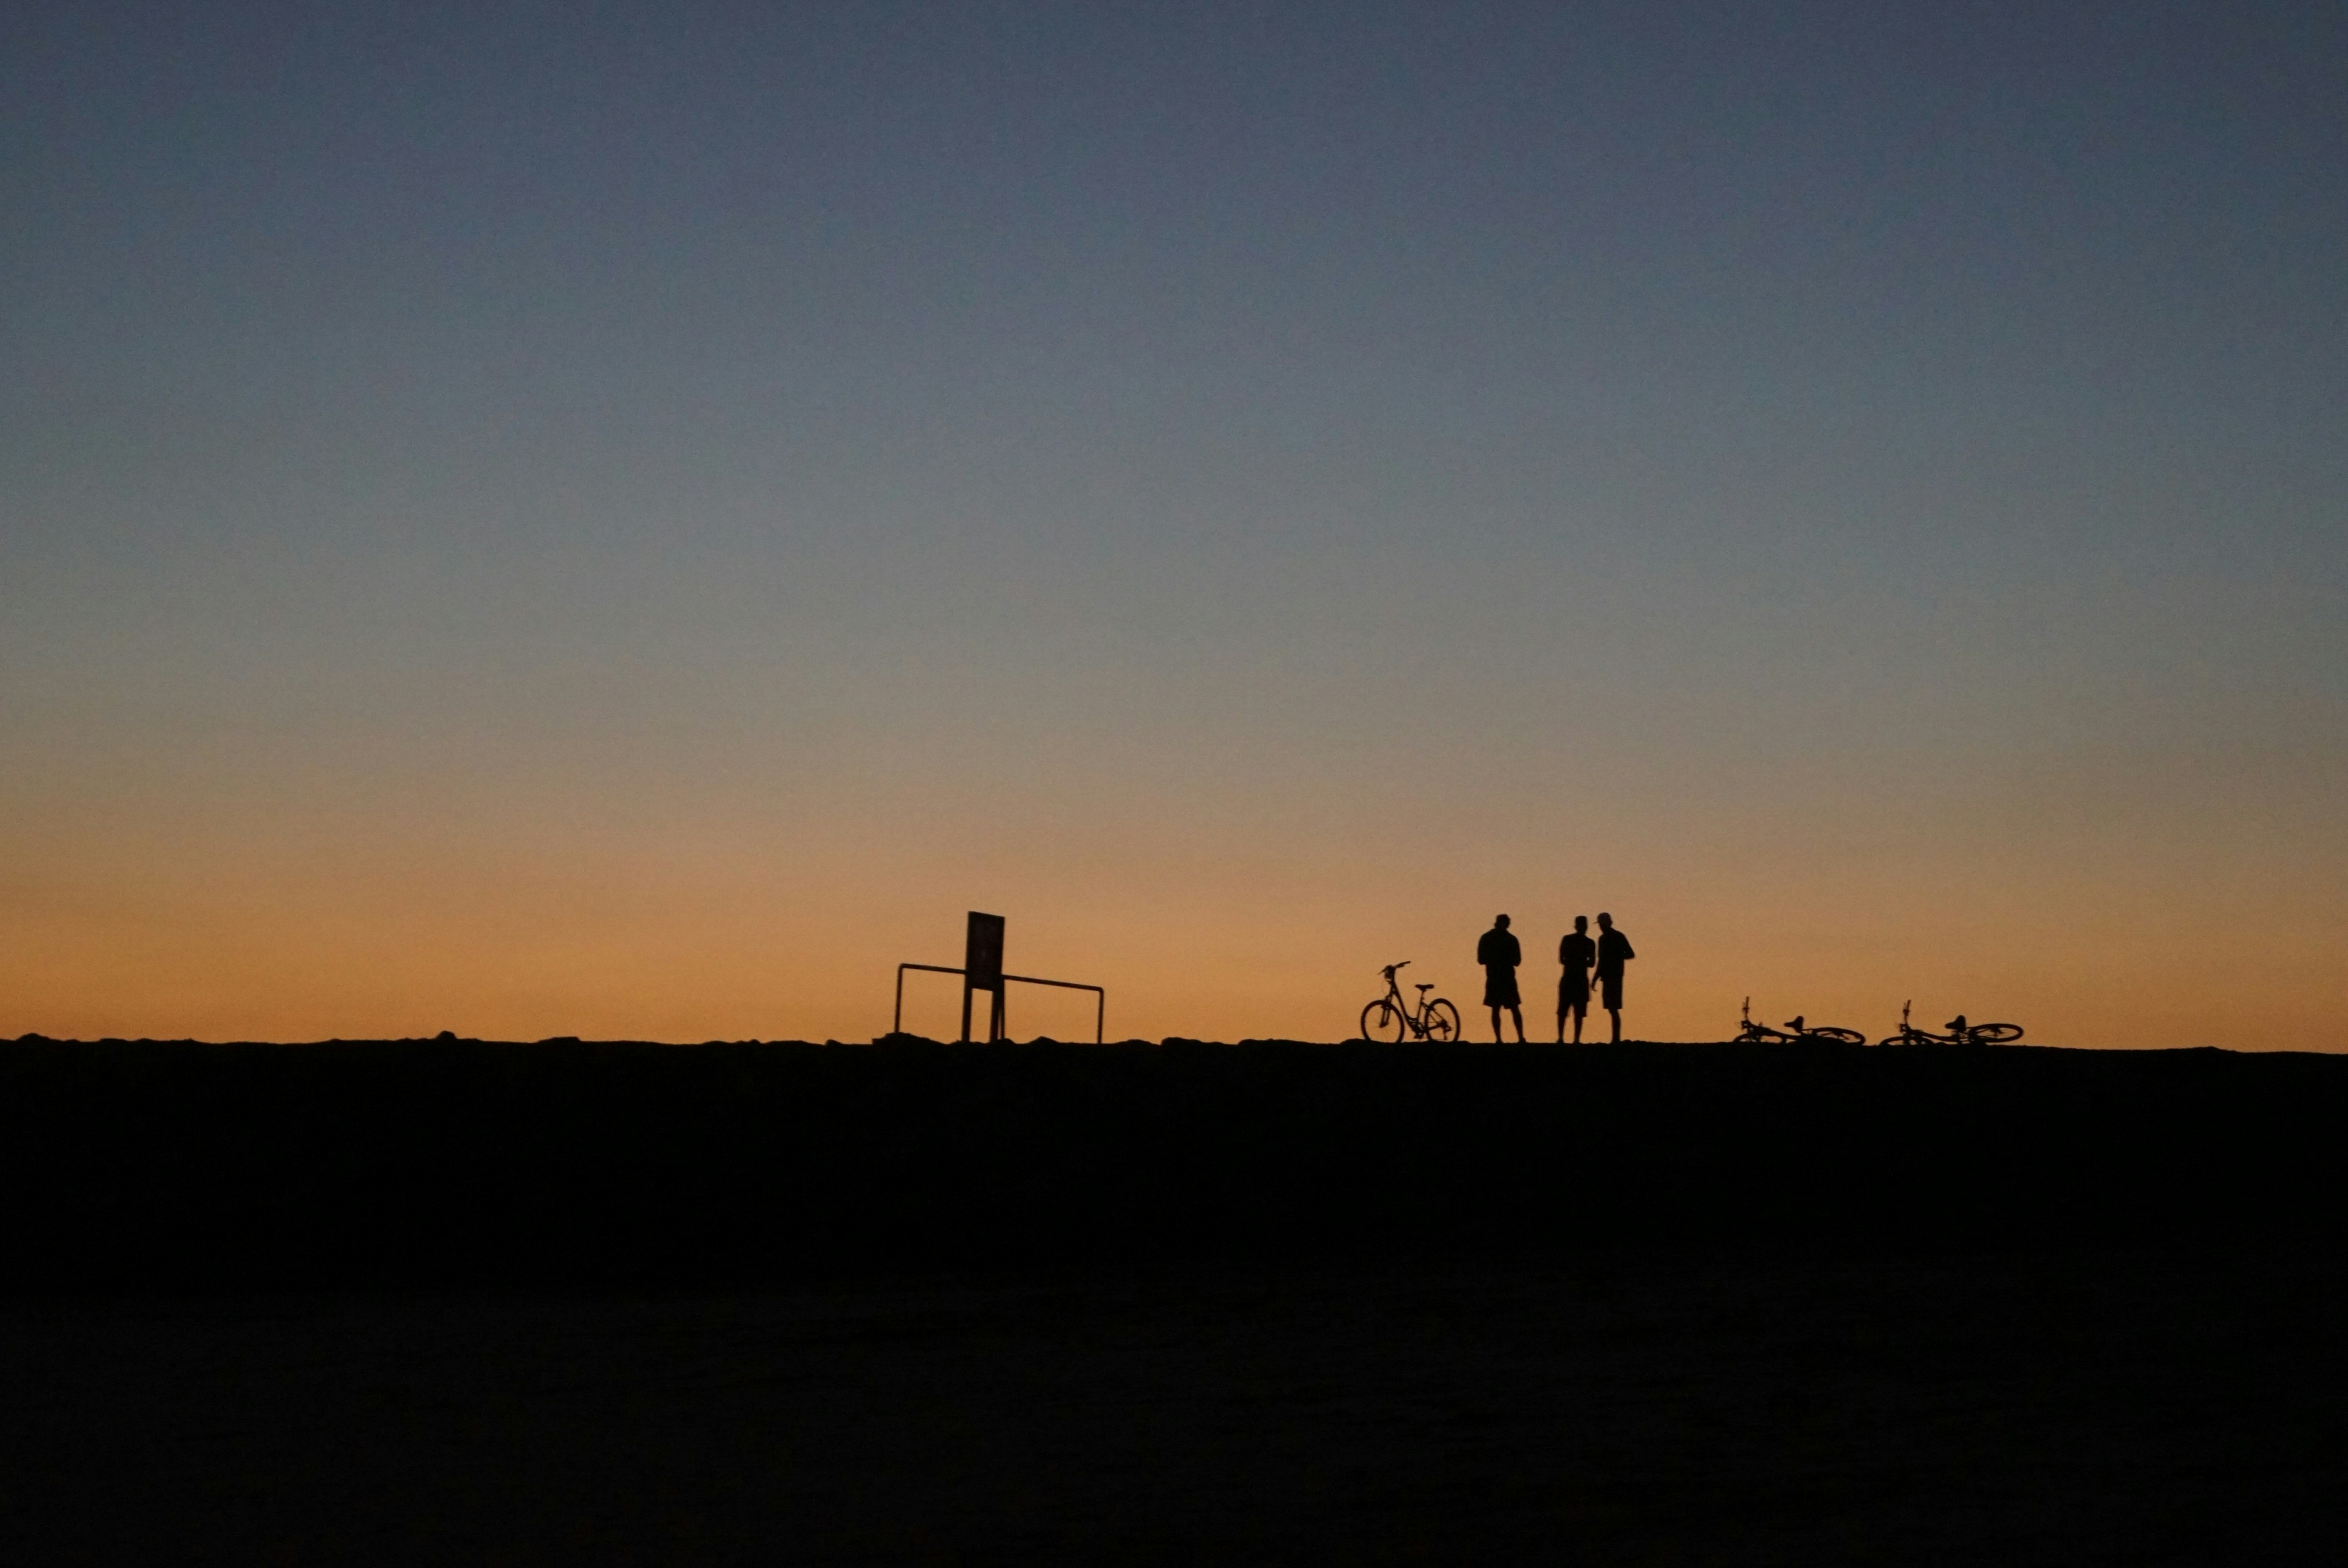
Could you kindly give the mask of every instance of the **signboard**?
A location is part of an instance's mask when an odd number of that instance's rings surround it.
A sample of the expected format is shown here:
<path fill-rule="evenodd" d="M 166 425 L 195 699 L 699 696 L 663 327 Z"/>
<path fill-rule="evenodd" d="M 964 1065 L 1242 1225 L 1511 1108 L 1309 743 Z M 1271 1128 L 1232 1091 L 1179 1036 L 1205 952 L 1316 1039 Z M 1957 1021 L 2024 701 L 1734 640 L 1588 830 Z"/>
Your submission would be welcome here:
<path fill-rule="evenodd" d="M 1011 976 L 1004 972 L 1005 917 L 970 911 L 967 916 L 965 963 L 962 969 L 911 963 L 898 965 L 896 1006 L 891 1036 L 902 1031 L 904 975 L 910 970 L 963 976 L 961 1041 L 971 1041 L 973 992 L 986 990 L 991 996 L 985 1037 L 989 1044 L 1008 1039 L 1005 1005 L 1008 982 L 1092 992 L 1097 997 L 1096 1044 L 1104 1037 L 1107 992 L 1099 985 L 1028 976 Z"/>
<path fill-rule="evenodd" d="M 968 988 L 988 990 L 1000 995 L 1004 987 L 1004 957 L 1005 917 L 973 912 L 968 914 L 964 970 Z"/>

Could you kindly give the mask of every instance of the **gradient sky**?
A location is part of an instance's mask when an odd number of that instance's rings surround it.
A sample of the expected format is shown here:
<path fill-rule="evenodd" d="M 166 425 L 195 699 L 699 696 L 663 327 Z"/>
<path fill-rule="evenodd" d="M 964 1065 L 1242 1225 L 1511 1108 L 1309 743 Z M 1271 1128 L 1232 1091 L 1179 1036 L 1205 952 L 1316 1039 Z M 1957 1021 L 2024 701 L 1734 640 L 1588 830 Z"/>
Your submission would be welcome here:
<path fill-rule="evenodd" d="M 2016 1019 L 2049 1044 L 2348 1047 L 2348 6 L 2310 5 L 109 5 L 10 6 L 0 44 L 0 1036 L 868 1037 L 885 1028 L 897 961 L 958 962 L 963 910 L 1005 913 L 1013 970 L 1107 984 L 1111 1035 L 1340 1037 L 1398 957 L 1482 1018 L 1473 944 L 1496 910 L 1516 917 L 1537 1032 L 1570 916 L 1610 909 L 1634 940 L 1630 1033 L 1718 1039 L 1739 1007 L 1888 1030 L 1900 1010 Z M 1014 990 L 1014 1033 L 1088 1028 L 1088 1000 Z M 958 992 L 917 980 L 908 1026 L 949 1032 Z"/>

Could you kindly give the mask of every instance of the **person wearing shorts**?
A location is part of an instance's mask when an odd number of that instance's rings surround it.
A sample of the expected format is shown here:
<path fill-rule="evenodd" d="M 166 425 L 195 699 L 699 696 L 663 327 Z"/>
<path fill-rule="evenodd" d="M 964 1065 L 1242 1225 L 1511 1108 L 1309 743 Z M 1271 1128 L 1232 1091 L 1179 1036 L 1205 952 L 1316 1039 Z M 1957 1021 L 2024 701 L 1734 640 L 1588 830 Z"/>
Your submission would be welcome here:
<path fill-rule="evenodd" d="M 1567 1017 L 1571 1015 L 1573 1043 L 1579 1045 L 1591 995 L 1591 972 L 1596 962 L 1596 944 L 1587 934 L 1588 916 L 1575 916 L 1573 932 L 1561 939 L 1559 956 L 1562 968 L 1558 996 L 1558 1043 L 1565 1043 Z"/>
<path fill-rule="evenodd" d="M 1477 961 L 1485 967 L 1487 975 L 1485 1004 L 1490 1010 L 1496 1043 L 1502 1043 L 1500 1014 L 1504 1006 L 1513 1017 L 1519 1044 L 1526 1042 L 1520 1002 L 1515 971 L 1522 961 L 1519 941 L 1509 931 L 1509 918 L 1505 913 L 1496 916 L 1494 926 L 1478 940 Z"/>
<path fill-rule="evenodd" d="M 1636 956 L 1626 936 L 1614 928 L 1610 913 L 1601 913 L 1596 917 L 1601 933 L 1596 944 L 1596 975 L 1601 987 L 1601 1002 L 1611 1016 L 1612 1042 L 1621 1043 L 1624 964 Z"/>

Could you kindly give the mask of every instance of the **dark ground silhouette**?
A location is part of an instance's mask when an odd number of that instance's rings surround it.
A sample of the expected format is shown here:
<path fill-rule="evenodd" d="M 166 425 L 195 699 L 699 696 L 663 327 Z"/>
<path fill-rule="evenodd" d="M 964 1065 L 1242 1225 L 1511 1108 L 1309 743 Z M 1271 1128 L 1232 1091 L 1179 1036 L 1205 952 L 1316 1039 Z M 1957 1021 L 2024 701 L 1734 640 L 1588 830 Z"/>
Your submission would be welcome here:
<path fill-rule="evenodd" d="M 0 1289 L 700 1286 L 798 1282 L 880 1271 L 1262 1259 L 1573 1254 L 1590 1247 L 1820 1246 L 1861 1250 L 2259 1243 L 2340 1239 L 2348 1173 L 2348 1057 L 2217 1053 L 1787 1047 L 1194 1044 L 1085 1046 L 500 1044 L 447 1040 L 287 1047 L 139 1043 L 0 1046 Z"/>
<path fill-rule="evenodd" d="M 425 1041 L 306 1047 L 19 1044 L 0 1048 L 0 1549 L 15 1560 L 739 1561 L 1330 1560 L 2133 1563 L 2338 1561 L 2348 1386 L 2341 1330 L 2348 1059 L 2302 1056 L 1732 1047 L 995 1046 L 510 1045 Z"/>

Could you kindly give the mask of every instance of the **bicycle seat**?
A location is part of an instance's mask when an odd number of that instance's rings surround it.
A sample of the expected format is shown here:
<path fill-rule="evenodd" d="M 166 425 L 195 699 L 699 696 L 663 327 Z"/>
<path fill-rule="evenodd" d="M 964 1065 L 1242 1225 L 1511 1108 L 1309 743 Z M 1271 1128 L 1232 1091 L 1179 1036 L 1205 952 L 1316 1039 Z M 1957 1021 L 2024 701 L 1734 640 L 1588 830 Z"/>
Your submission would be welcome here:
<path fill-rule="evenodd" d="M 1429 989 L 1434 988 L 1434 983 L 1418 984 L 1415 988 L 1423 993 Z"/>

